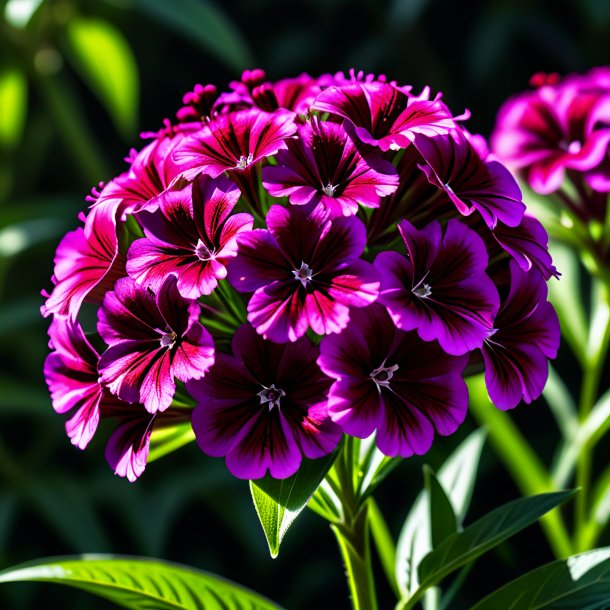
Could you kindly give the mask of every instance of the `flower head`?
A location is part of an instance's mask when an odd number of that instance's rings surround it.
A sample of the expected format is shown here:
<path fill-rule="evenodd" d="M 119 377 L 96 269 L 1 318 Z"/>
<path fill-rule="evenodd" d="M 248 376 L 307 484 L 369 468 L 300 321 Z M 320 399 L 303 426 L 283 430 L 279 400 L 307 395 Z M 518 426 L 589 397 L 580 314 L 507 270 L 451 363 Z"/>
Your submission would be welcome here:
<path fill-rule="evenodd" d="M 351 307 L 365 307 L 377 298 L 379 281 L 372 265 L 358 258 L 362 253 L 366 240 L 364 226 L 354 217 L 344 217 L 328 220 L 324 214 L 292 206 L 287 208 L 276 205 L 270 209 L 266 219 L 268 230 L 258 229 L 239 237 L 239 253 L 229 269 L 229 280 L 238 290 L 246 292 L 255 291 L 248 304 L 248 319 L 258 332 L 276 342 L 295 341 L 310 328 L 319 335 L 339 332 L 347 325 Z"/>
<path fill-rule="evenodd" d="M 199 445 L 205 453 L 217 457 L 226 456 L 227 467 L 236 477 L 248 479 L 262 478 L 268 471 L 274 478 L 286 478 L 297 472 L 303 456 L 317 458 L 332 452 L 340 438 L 340 431 L 330 420 L 327 413 L 327 395 L 331 380 L 322 373 L 316 364 L 318 349 L 304 338 L 294 343 L 280 345 L 266 341 L 248 324 L 238 328 L 232 342 L 233 355 L 218 354 L 216 363 L 202 380 L 188 382 L 188 390 L 199 402 L 193 414 L 193 428 Z"/>
<path fill-rule="evenodd" d="M 197 298 L 203 294 L 210 294 L 216 286 L 219 279 L 226 277 L 228 261 L 237 254 L 237 236 L 253 227 L 253 217 L 245 213 L 230 215 L 240 195 L 239 189 L 226 178 L 220 177 L 214 180 L 201 175 L 193 184 L 180 191 L 169 192 L 161 198 L 159 209 L 152 213 L 142 213 L 137 217 L 147 237 L 135 241 L 128 252 L 126 268 L 128 273 L 139 285 L 150 286 L 155 292 L 159 290 L 166 277 L 172 273 L 178 277 L 177 286 L 180 294 L 187 298 Z"/>
<path fill-rule="evenodd" d="M 324 338 L 320 346 L 319 365 L 324 372 L 335 380 L 330 390 L 328 411 L 331 417 L 345 432 L 359 438 L 366 438 L 376 431 L 376 444 L 385 455 L 407 457 L 414 454 L 423 454 L 430 449 L 435 431 L 444 436 L 455 432 L 466 416 L 468 401 L 467 388 L 461 375 L 468 358 L 450 356 L 443 351 L 436 342 L 423 342 L 415 332 L 407 332 L 396 328 L 382 305 L 374 304 L 367 309 L 355 311 L 347 328 L 340 334 Z"/>
<path fill-rule="evenodd" d="M 361 154 L 341 125 L 329 122 L 321 122 L 315 117 L 298 128 L 298 138 L 287 142 L 287 149 L 277 152 L 277 166 L 270 166 L 263 169 L 263 185 L 274 197 L 288 196 L 291 203 L 296 205 L 321 204 L 332 216 L 353 215 L 358 211 L 359 204 L 369 207 L 378 207 L 382 197 L 389 195 L 396 190 L 398 183 L 396 171 L 391 163 L 382 159 L 381 155 L 375 151 Z"/>
<path fill-rule="evenodd" d="M 212 337 L 199 322 L 200 308 L 198 302 L 184 299 L 178 291 L 176 277 L 170 274 L 155 295 L 151 290 L 138 287 L 132 279 L 125 278 L 118 281 L 113 291 L 107 293 L 99 313 L 98 332 L 109 346 L 101 356 L 99 369 L 102 381 L 112 393 L 128 403 L 141 402 L 150 413 L 166 410 L 170 406 L 175 390 L 175 378 L 184 382 L 202 377 L 214 362 L 214 349 Z"/>

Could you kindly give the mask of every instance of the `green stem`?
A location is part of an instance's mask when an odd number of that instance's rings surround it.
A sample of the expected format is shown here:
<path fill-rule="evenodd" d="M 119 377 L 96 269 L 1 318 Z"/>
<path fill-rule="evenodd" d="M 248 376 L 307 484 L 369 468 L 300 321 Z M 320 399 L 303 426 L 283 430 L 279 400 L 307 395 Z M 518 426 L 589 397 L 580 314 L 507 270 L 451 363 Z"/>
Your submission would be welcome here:
<path fill-rule="evenodd" d="M 347 520 L 342 523 L 330 524 L 337 539 L 345 567 L 353 610 L 374 610 L 378 608 L 371 562 L 370 537 L 367 503 L 353 519 Z"/>
<path fill-rule="evenodd" d="M 610 339 L 609 297 L 607 287 L 602 287 L 600 296 L 602 300 L 600 304 L 599 317 L 592 325 L 589 346 L 589 357 L 584 368 L 579 405 L 579 417 L 581 424 L 586 420 L 596 402 L 602 372 Z M 595 444 L 592 440 L 583 445 L 578 457 L 576 467 L 576 485 L 581 489 L 575 500 L 575 509 L 574 522 L 575 526 L 574 545 L 577 552 L 588 550 L 589 538 L 587 532 L 588 510 L 592 469 L 592 455 Z"/>
<path fill-rule="evenodd" d="M 354 439 L 347 437 L 333 468 L 335 477 L 336 492 L 342 506 L 342 520 L 337 523 L 332 523 L 331 527 L 336 537 L 344 564 L 348 583 L 353 610 L 378 610 L 371 558 L 370 542 L 369 501 L 362 503 L 355 492 L 354 475 Z"/>

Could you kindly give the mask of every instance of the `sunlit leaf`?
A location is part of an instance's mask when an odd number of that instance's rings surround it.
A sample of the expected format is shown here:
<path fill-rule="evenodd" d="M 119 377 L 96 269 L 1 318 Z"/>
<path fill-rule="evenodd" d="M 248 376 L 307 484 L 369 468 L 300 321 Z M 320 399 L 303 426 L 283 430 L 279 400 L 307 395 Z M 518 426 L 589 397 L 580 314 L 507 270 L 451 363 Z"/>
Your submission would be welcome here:
<path fill-rule="evenodd" d="M 595 610 L 606 607 L 610 599 L 610 547 L 596 549 L 564 559 L 555 561 L 538 568 L 512 581 L 489 595 L 474 606 L 471 610 L 496 610 L 500 608 L 509 608 L 513 610 L 532 610 L 548 608 L 561 608 L 565 610 Z"/>
<path fill-rule="evenodd" d="M 535 522 L 543 515 L 575 495 L 575 490 L 544 494 L 517 499 L 491 511 L 461 531 L 449 537 L 423 559 L 419 567 L 419 573 L 422 589 L 438 583 L 449 574 L 493 548 Z"/>
<path fill-rule="evenodd" d="M 395 575 L 396 553 L 396 547 L 384 518 L 378 506 L 372 497 L 368 502 L 368 518 L 372 537 L 379 555 L 382 566 L 390 585 L 397 596 L 400 595 Z"/>
<path fill-rule="evenodd" d="M 577 408 L 568 388 L 555 370 L 553 366 L 549 366 L 549 374 L 546 386 L 543 391 L 543 395 L 549 406 L 555 418 L 564 438 L 571 438 L 578 426 L 578 421 Z"/>
<path fill-rule="evenodd" d="M 221 9 L 204 0 L 174 0 L 170 2 L 163 0 L 138 0 L 137 5 L 140 11 L 160 22 L 165 27 L 172 28 L 178 33 L 191 40 L 200 46 L 206 51 L 213 54 L 230 68 L 234 70 L 240 71 L 253 65 L 253 58 L 244 38 Z"/>
<path fill-rule="evenodd" d="M 127 139 L 134 136 L 137 126 L 139 87 L 138 68 L 129 44 L 120 31 L 107 21 L 96 18 L 74 17 L 67 22 L 68 57 L 94 93 L 106 108 L 117 128 Z"/>
<path fill-rule="evenodd" d="M 326 457 L 315 460 L 304 459 L 297 473 L 286 479 L 275 479 L 268 475 L 261 479 L 250 481 L 250 487 L 255 508 L 266 537 L 271 556 L 276 557 L 285 534 L 298 515 L 303 510 L 333 464 L 336 452 Z"/>
<path fill-rule="evenodd" d="M 23 73 L 16 69 L 10 69 L 0 70 L 0 148 L 11 149 L 20 141 L 27 113 L 27 82 Z"/>
<path fill-rule="evenodd" d="M 423 490 L 417 497 L 402 528 L 397 546 L 396 579 L 403 597 L 416 590 L 419 584 L 417 568 L 421 560 L 432 548 L 430 521 L 429 495 Z M 437 477 L 449 499 L 460 526 L 469 506 L 485 436 L 484 429 L 479 429 L 466 438 L 447 459 L 438 472 Z"/>
<path fill-rule="evenodd" d="M 188 567 L 146 558 L 117 557 L 92 555 L 92 556 L 58 558 L 29 563 L 0 572 L 0 583 L 42 581 L 63 584 L 87 591 L 129 609 L 139 610 L 213 610 L 280 610 L 280 607 L 257 594 L 236 584 L 211 574 Z"/>

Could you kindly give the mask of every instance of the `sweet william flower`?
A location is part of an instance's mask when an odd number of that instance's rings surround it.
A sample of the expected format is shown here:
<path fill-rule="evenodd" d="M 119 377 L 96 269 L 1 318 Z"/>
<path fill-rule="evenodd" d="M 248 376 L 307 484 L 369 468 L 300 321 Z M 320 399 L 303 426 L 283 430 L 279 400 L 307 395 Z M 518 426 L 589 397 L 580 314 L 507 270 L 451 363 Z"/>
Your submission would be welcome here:
<path fill-rule="evenodd" d="M 293 205 L 320 204 L 333 216 L 357 214 L 359 204 L 368 207 L 379 207 L 381 198 L 394 192 L 399 184 L 395 167 L 375 150 L 361 154 L 342 126 L 336 123 L 322 122 L 315 117 L 298 128 L 297 139 L 287 140 L 287 149 L 277 152 L 277 165 L 263 168 L 263 186 L 275 197 L 287 196 Z"/>
<path fill-rule="evenodd" d="M 48 297 L 41 309 L 42 314 L 46 317 L 52 314 L 56 316 L 68 317 L 75 319 L 84 300 L 97 302 L 124 272 L 124 257 L 120 254 L 117 235 L 115 210 L 107 205 L 90 211 L 87 217 L 79 216 L 85 225 L 66 234 L 58 246 L 54 261 L 54 274 L 52 280 L 55 286 L 50 295 L 43 291 L 43 296 Z"/>
<path fill-rule="evenodd" d="M 525 210 L 520 189 L 510 172 L 499 162 L 493 158 L 482 159 L 477 148 L 461 130 L 454 130 L 449 133 L 433 137 L 418 136 L 415 140 L 415 145 L 426 162 L 423 168 L 430 182 L 445 191 L 461 214 L 467 216 L 476 211 L 480 214 L 490 229 L 494 229 L 498 220 L 511 227 L 519 226 Z"/>
<path fill-rule="evenodd" d="M 332 86 L 322 92 L 315 100 L 312 107 L 321 112 L 328 112 L 343 118 L 351 124 L 356 137 L 366 144 L 377 146 L 383 151 L 405 148 L 410 145 L 416 134 L 432 135 L 446 133 L 455 126 L 455 120 L 449 110 L 439 99 L 430 100 L 427 88 L 420 96 L 413 96 L 407 89 L 399 87 L 392 83 L 373 81 L 371 82 L 356 82 L 342 86 Z"/>
<path fill-rule="evenodd" d="M 170 406 L 175 390 L 175 378 L 184 382 L 202 377 L 214 362 L 214 346 L 212 338 L 206 329 L 199 323 L 200 307 L 197 301 L 185 299 L 178 291 L 176 277 L 170 274 L 155 295 L 151 290 L 138 287 L 131 278 L 124 278 L 118 281 L 113 291 L 108 292 L 99 311 L 98 332 L 109 346 L 101 356 L 99 367 L 102 382 L 120 399 L 132 403 L 142 403 L 150 414 L 165 410 Z"/>
<path fill-rule="evenodd" d="M 218 280 L 226 277 L 228 261 L 237 254 L 237 236 L 253 227 L 253 217 L 247 213 L 231 214 L 240 195 L 239 189 L 225 177 L 211 179 L 207 176 L 199 176 L 193 184 L 180 191 L 167 192 L 161 199 L 159 209 L 152 213 L 141 213 L 138 218 L 146 237 L 135 241 L 128 252 L 126 268 L 128 273 L 139 285 L 151 287 L 154 292 L 158 291 L 168 275 L 172 273 L 177 276 L 177 289 L 184 298 L 197 298 L 203 294 L 209 295 L 216 286 Z"/>
<path fill-rule="evenodd" d="M 278 342 L 295 341 L 310 328 L 319 335 L 339 332 L 348 324 L 351 307 L 365 307 L 377 298 L 379 287 L 378 275 L 371 264 L 359 259 L 366 242 L 364 225 L 356 217 L 342 217 L 331 220 L 322 211 L 293 206 L 286 208 L 274 204 L 266 216 L 267 230 L 259 229 L 243 234 L 238 238 L 239 252 L 229 269 L 228 279 L 237 290 L 244 292 L 255 291 L 248 304 L 248 320 L 262 336 Z"/>
<path fill-rule="evenodd" d="M 524 273 L 515 260 L 509 262 L 510 282 L 510 290 L 502 303 L 494 324 L 494 331 L 484 342 L 482 353 L 485 365 L 485 381 L 490 398 L 497 407 L 503 409 L 512 409 L 523 399 L 527 404 L 540 397 L 548 376 L 548 358 L 556 358 L 560 337 L 560 329 L 557 315 L 553 307 L 547 300 L 547 287 L 543 277 L 536 268 Z"/>
<path fill-rule="evenodd" d="M 457 357 L 446 354 L 436 342 L 423 342 L 416 333 L 397 329 L 385 309 L 377 303 L 366 309 L 353 311 L 349 326 L 340 334 L 326 337 L 321 342 L 318 363 L 323 372 L 335 380 L 330 390 L 328 408 L 330 416 L 346 433 L 359 438 L 366 438 L 376 431 L 376 445 L 385 455 L 407 457 L 426 453 L 431 447 L 435 431 L 442 436 L 453 434 L 465 419 L 468 403 L 468 392 L 461 374 L 468 360 L 466 356 Z"/>
<path fill-rule="evenodd" d="M 232 341 L 232 355 L 218 353 L 216 362 L 205 378 L 187 383 L 188 392 L 198 401 L 192 421 L 198 444 L 205 453 L 217 457 L 225 456 L 228 469 L 238 478 L 255 479 L 263 477 L 267 472 L 274 478 L 286 478 L 297 472 L 303 457 L 318 458 L 333 452 L 342 433 L 329 419 L 327 411 L 327 395 L 331 380 L 322 373 L 316 363 L 319 349 L 303 337 L 294 343 L 276 344 L 265 340 L 249 325 L 243 325 L 237 331 Z"/>
<path fill-rule="evenodd" d="M 494 282 L 485 274 L 488 259 L 484 241 L 472 230 L 456 219 L 451 219 L 443 233 L 439 223 L 433 222 L 420 231 L 405 219 L 397 226 L 407 248 L 408 259 L 395 251 L 386 251 L 379 254 L 374 263 L 381 277 L 381 288 L 379 302 L 385 306 L 397 327 L 406 330 L 415 330 L 424 341 L 438 340 L 444 351 L 453 355 L 462 355 L 482 346 L 484 340 L 491 331 L 494 319 L 499 307 L 499 298 Z"/>

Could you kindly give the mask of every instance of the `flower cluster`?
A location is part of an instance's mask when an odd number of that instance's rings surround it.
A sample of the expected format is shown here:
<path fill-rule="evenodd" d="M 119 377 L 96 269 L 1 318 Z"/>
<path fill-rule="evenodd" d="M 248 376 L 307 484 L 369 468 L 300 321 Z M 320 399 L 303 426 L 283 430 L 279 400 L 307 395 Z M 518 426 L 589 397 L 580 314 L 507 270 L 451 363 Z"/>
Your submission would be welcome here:
<path fill-rule="evenodd" d="M 519 188 L 509 171 L 490 153 L 484 139 L 461 126 L 468 113 L 456 117 L 427 87 L 420 94 L 381 77 L 356 73 L 298 77 L 270 82 L 262 70 L 251 70 L 221 94 L 213 85 L 197 86 L 183 98 L 184 107 L 140 150 L 131 152 L 127 171 L 93 191 L 83 225 L 65 236 L 57 248 L 52 293 L 46 294 L 43 315 L 52 317 L 45 373 L 56 412 L 73 414 L 65 426 L 74 445 L 85 448 L 102 418 L 116 421 L 105 455 L 117 474 L 133 480 L 143 472 L 154 431 L 190 421 L 200 448 L 210 456 L 224 456 L 229 470 L 239 478 L 290 477 L 304 460 L 332 453 L 343 433 L 363 438 L 374 434 L 378 448 L 389 457 L 426 453 L 436 434 L 451 435 L 465 419 L 469 399 L 463 375 L 484 368 L 489 394 L 496 406 L 506 410 L 539 397 L 560 338 L 557 318 L 547 299 L 546 280 L 557 273 L 548 254 L 546 231 L 525 209 Z M 97 307 L 97 331 L 86 335 L 78 318 L 84 301 Z"/>
<path fill-rule="evenodd" d="M 536 192 L 544 195 L 557 194 L 563 204 L 580 219 L 605 221 L 607 195 L 610 190 L 610 67 L 597 67 L 584 74 L 571 74 L 562 78 L 556 73 L 550 74 L 536 73 L 531 80 L 532 90 L 513 96 L 500 109 L 495 130 L 491 137 L 492 150 Z"/>

